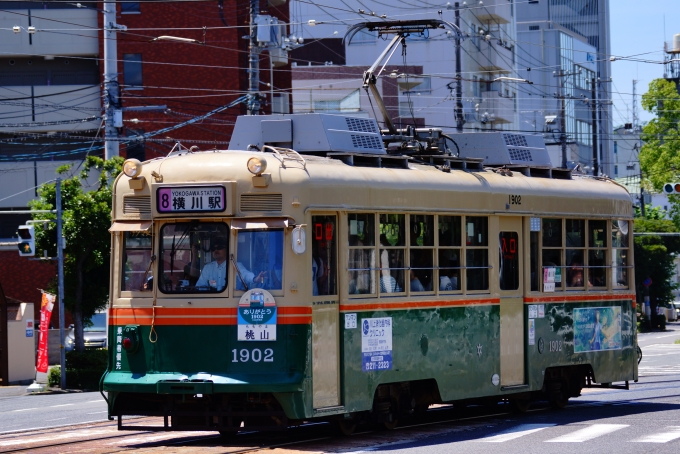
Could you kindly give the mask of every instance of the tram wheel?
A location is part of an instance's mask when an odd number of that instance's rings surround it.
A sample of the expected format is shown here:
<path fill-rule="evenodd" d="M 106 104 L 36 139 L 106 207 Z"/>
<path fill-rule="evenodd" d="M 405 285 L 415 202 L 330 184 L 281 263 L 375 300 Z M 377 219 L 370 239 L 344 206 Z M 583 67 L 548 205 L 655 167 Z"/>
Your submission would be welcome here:
<path fill-rule="evenodd" d="M 397 426 L 399 422 L 399 420 L 395 418 L 392 420 L 383 422 L 383 425 L 385 429 L 390 430 L 394 430 Z"/>
<path fill-rule="evenodd" d="M 353 419 L 340 419 L 335 421 L 336 426 L 340 434 L 346 436 L 350 436 L 355 432 L 357 425 L 356 421 Z"/>
<path fill-rule="evenodd" d="M 514 399 L 512 400 L 511 401 L 511 405 L 514 411 L 518 412 L 519 413 L 526 413 L 529 409 L 531 404 L 531 400 L 529 399 Z"/>
<path fill-rule="evenodd" d="M 567 406 L 569 398 L 567 397 L 562 397 L 564 398 L 559 398 L 550 400 L 550 404 L 552 408 L 557 409 L 563 409 Z"/>

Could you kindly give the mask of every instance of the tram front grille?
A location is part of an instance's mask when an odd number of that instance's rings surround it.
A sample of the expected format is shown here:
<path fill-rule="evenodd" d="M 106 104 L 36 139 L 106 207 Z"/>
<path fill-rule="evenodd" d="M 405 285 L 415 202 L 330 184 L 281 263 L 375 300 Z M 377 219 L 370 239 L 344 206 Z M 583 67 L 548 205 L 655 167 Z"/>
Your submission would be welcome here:
<path fill-rule="evenodd" d="M 251 211 L 282 212 L 282 194 L 241 194 L 240 201 L 240 208 L 242 212 Z"/>
<path fill-rule="evenodd" d="M 151 215 L 151 203 L 150 196 L 128 196 L 123 199 L 123 214 L 147 215 Z"/>

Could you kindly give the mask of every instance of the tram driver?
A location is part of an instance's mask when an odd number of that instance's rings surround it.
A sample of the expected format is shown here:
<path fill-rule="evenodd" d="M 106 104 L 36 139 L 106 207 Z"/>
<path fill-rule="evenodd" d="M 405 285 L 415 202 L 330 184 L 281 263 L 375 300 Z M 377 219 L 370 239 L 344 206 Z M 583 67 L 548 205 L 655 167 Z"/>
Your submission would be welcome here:
<path fill-rule="evenodd" d="M 227 242 L 225 238 L 221 237 L 212 239 L 211 250 L 213 260 L 205 265 L 196 284 L 196 287 L 209 287 L 217 291 L 221 291 L 226 287 L 227 251 Z"/>

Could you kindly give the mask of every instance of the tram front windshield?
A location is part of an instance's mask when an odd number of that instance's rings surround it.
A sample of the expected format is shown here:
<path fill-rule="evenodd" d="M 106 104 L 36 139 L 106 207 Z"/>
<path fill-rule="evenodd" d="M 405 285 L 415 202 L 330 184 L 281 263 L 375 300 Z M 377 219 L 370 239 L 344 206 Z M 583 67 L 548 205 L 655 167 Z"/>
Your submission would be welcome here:
<path fill-rule="evenodd" d="M 217 222 L 206 223 L 196 222 L 166 223 L 161 229 L 160 236 L 158 289 L 164 293 L 221 293 L 226 289 L 229 275 L 229 229 L 226 224 Z"/>

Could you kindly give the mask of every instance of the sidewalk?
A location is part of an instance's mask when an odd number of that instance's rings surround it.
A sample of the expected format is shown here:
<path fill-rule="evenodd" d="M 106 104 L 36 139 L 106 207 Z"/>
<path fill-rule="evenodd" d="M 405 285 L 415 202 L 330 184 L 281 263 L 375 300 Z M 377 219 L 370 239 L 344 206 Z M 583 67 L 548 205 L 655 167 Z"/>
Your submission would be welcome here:
<path fill-rule="evenodd" d="M 26 390 L 29 385 L 21 385 L 17 386 L 0 386 L 0 398 L 13 397 L 26 395 L 28 394 Z"/>

